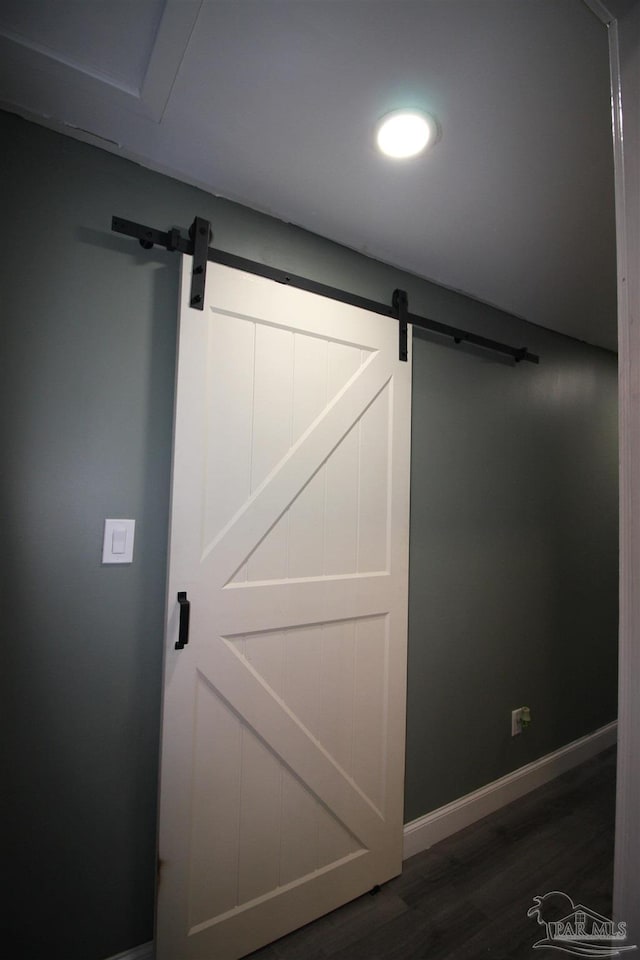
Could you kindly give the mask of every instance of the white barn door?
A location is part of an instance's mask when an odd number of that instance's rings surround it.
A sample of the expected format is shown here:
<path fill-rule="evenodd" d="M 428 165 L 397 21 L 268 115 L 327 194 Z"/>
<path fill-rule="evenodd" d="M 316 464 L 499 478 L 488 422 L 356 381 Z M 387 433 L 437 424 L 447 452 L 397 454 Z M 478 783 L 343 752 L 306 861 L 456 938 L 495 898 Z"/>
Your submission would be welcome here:
<path fill-rule="evenodd" d="M 159 852 L 162 863 L 158 891 L 157 960 L 235 960 L 391 878 L 401 871 L 403 804 L 409 488 L 411 362 L 398 361 L 398 322 L 230 268 L 209 265 L 204 313 L 188 307 L 191 258 L 184 257 L 181 299 L 167 621 Z M 189 644 L 178 651 L 178 591 L 185 591 L 192 606 Z"/>

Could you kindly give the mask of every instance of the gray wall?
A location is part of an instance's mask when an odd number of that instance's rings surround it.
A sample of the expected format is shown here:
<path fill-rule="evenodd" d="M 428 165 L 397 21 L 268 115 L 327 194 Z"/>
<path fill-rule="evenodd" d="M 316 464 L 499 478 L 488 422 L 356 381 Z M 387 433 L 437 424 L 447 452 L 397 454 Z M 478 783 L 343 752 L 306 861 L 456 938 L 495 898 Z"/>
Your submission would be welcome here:
<path fill-rule="evenodd" d="M 518 369 L 439 348 L 414 337 L 412 463 L 406 821 L 417 817 L 591 731 L 615 717 L 617 622 L 616 373 L 614 356 L 543 331 L 516 327 L 510 337 L 541 353 L 541 366 Z M 534 720 L 525 736 L 510 738 L 510 710 L 528 704 Z M 498 322 L 486 328 L 507 338 L 508 330 Z"/>
<path fill-rule="evenodd" d="M 616 357 L 534 327 L 296 229 L 9 116 L 0 114 L 0 187 L 4 234 L 0 268 L 4 447 L 2 534 L 5 565 L 3 596 L 5 738 L 11 795 L 7 816 L 14 937 L 12 959 L 99 960 L 152 938 L 157 761 L 177 296 L 177 259 L 110 233 L 112 213 L 160 227 L 187 226 L 196 213 L 214 221 L 215 245 L 385 301 L 399 284 L 409 291 L 411 309 L 537 350 L 543 364 L 514 367 L 418 336 L 414 342 L 414 383 L 407 785 L 406 819 L 414 818 L 613 719 L 616 711 Z M 135 562 L 129 568 L 99 565 L 103 519 L 110 515 L 137 518 Z M 510 710 L 524 703 L 532 707 L 535 724 L 518 742 L 509 736 Z"/>

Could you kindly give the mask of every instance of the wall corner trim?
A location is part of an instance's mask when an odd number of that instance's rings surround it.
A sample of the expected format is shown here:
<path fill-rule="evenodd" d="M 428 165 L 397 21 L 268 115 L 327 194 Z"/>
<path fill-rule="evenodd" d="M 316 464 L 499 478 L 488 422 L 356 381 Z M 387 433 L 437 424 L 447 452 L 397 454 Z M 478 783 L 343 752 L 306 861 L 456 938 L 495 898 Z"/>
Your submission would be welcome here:
<path fill-rule="evenodd" d="M 586 5 L 605 26 L 609 26 L 615 19 L 608 7 L 602 0 L 583 0 Z"/>
<path fill-rule="evenodd" d="M 154 944 L 152 940 L 148 942 L 109 958 L 107 960 L 154 960 Z"/>
<path fill-rule="evenodd" d="M 593 732 L 481 788 L 406 824 L 404 830 L 403 860 L 429 848 L 434 844 L 530 792 L 615 744 L 617 739 L 617 721 L 613 721 Z"/>

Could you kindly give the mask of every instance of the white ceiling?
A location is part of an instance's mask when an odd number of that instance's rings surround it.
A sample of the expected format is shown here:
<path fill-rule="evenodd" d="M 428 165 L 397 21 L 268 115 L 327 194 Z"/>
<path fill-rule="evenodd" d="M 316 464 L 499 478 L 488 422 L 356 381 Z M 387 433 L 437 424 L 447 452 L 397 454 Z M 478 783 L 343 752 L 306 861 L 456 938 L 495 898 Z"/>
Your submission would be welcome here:
<path fill-rule="evenodd" d="M 469 294 L 539 324 L 616 350 L 615 237 L 607 30 L 583 0 L 0 0 L 0 105 L 211 191 L 267 212 L 390 263 Z M 374 147 L 374 126 L 383 113 L 404 105 L 426 108 L 438 118 L 443 136 L 430 153 L 403 163 L 382 158 Z"/>

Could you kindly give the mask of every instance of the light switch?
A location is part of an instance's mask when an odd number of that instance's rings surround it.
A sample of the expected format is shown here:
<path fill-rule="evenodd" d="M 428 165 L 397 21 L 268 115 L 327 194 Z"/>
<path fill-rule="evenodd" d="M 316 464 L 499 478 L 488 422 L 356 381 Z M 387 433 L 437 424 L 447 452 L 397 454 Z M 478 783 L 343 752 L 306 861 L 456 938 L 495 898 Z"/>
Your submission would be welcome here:
<path fill-rule="evenodd" d="M 133 552 L 135 525 L 135 519 L 106 519 L 104 530 L 102 564 L 125 563 L 131 563 L 133 558 Z"/>
<path fill-rule="evenodd" d="M 127 535 L 126 527 L 122 526 L 113 527 L 112 534 L 112 553 L 115 555 L 121 555 L 125 554 Z"/>

